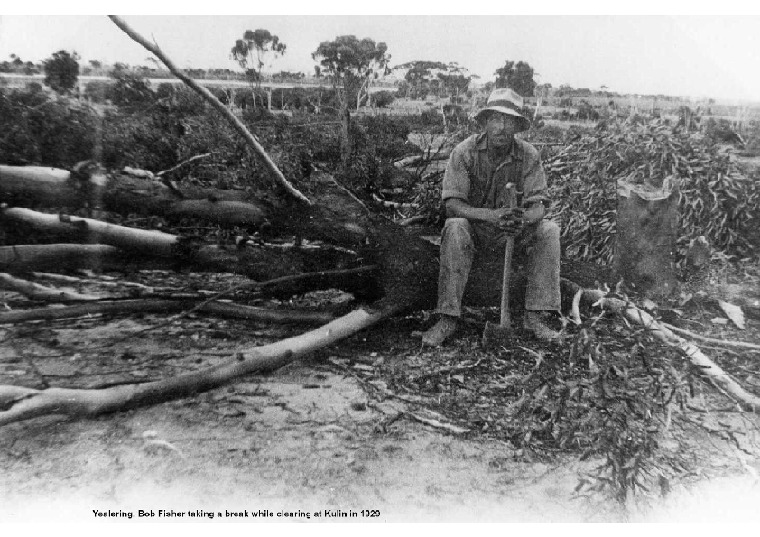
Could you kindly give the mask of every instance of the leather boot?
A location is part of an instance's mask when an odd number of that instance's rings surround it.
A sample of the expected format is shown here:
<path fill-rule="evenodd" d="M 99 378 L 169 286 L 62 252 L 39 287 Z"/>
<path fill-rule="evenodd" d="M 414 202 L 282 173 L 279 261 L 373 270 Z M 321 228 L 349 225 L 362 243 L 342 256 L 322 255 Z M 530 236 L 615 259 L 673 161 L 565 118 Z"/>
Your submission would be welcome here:
<path fill-rule="evenodd" d="M 443 344 L 446 339 L 453 335 L 457 328 L 458 324 L 458 319 L 448 315 L 441 315 L 439 320 L 435 325 L 425 332 L 422 338 L 422 344 L 430 346 L 437 347 Z"/>
<path fill-rule="evenodd" d="M 539 311 L 525 311 L 523 326 L 525 330 L 529 332 L 537 339 L 541 341 L 548 342 L 559 340 L 561 336 L 560 332 L 552 329 L 546 323 L 547 312 Z"/>

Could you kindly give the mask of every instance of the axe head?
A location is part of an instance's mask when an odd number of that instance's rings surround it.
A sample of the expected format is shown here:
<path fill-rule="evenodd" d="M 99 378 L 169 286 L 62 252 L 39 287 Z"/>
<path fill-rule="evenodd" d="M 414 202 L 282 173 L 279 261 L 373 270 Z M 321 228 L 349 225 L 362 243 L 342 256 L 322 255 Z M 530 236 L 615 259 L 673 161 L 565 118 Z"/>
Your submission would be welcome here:
<path fill-rule="evenodd" d="M 503 346 L 508 347 L 512 344 L 513 331 L 510 325 L 504 325 L 493 323 L 487 321 L 485 327 L 482 337 L 482 345 L 484 349 L 496 349 Z"/>

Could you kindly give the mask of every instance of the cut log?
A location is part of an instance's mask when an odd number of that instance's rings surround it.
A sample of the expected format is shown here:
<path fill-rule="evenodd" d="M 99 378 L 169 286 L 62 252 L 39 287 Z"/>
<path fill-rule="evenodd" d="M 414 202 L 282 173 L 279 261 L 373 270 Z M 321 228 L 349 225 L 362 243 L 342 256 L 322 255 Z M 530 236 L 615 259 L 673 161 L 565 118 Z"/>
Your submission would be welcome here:
<path fill-rule="evenodd" d="M 56 234 L 86 243 L 99 243 L 117 247 L 123 250 L 135 250 L 148 253 L 152 256 L 161 257 L 172 257 L 177 250 L 179 238 L 174 235 L 152 230 L 145 230 L 120 226 L 93 219 L 64 215 L 54 215 L 21 208 L 0 208 L 0 221 L 11 222 L 31 227 L 38 231 Z"/>
<path fill-rule="evenodd" d="M 633 184 L 620 180 L 618 184 L 618 199 L 616 229 L 616 240 L 614 268 L 616 273 L 627 282 L 634 284 L 637 290 L 650 296 L 662 296 L 671 294 L 676 290 L 675 261 L 676 240 L 678 236 L 678 207 L 679 193 L 677 188 L 667 184 L 653 186 Z"/>

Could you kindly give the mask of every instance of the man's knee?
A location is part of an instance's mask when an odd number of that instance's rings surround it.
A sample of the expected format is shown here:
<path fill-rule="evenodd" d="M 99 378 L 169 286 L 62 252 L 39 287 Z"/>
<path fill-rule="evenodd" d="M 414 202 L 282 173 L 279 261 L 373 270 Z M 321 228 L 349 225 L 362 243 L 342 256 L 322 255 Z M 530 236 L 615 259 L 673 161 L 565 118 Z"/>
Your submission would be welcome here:
<path fill-rule="evenodd" d="M 471 223 L 465 218 L 447 218 L 442 233 L 442 242 L 453 242 L 459 244 L 473 244 Z"/>
<path fill-rule="evenodd" d="M 542 241 L 553 242 L 559 242 L 560 236 L 560 228 L 558 224 L 552 221 L 546 220 L 542 220 L 538 226 L 535 233 L 537 238 Z"/>

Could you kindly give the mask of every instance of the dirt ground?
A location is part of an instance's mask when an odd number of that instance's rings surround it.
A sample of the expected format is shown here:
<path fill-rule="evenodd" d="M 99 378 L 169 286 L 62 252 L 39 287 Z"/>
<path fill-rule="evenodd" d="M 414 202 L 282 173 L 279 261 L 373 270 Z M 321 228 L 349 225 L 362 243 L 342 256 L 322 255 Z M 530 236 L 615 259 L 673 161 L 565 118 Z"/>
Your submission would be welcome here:
<path fill-rule="evenodd" d="M 421 351 L 417 332 L 425 326 L 426 318 L 396 319 L 266 376 L 251 377 L 194 397 L 92 419 L 71 419 L 52 416 L 0 427 L 0 522 L 33 522 L 59 520 L 89 522 L 126 521 L 120 517 L 96 517 L 93 511 L 133 514 L 131 521 L 210 521 L 259 521 L 252 513 L 268 510 L 267 522 L 499 521 L 504 522 L 698 521 L 759 520 L 757 418 L 733 409 L 708 413 L 704 419 L 733 424 L 734 435 L 694 436 L 688 442 L 703 455 L 699 470 L 675 485 L 667 496 L 629 506 L 626 510 L 602 496 L 580 497 L 573 493 L 580 475 L 600 462 L 593 460 L 581 462 L 576 454 L 558 454 L 548 459 L 526 460 L 507 443 L 474 433 L 457 434 L 444 417 L 416 405 L 414 394 L 394 394 L 366 373 L 378 362 L 413 369 L 432 356 Z M 110 320 L 97 317 L 0 326 L 0 384 L 94 387 L 154 379 L 219 363 L 242 346 L 265 344 L 305 329 L 193 316 L 160 327 L 166 316 L 134 315 Z M 758 341 L 760 322 L 749 319 L 747 330 L 723 335 Z M 13 305 L 18 297 L 6 292 L 0 299 Z M 159 516 L 159 510 L 180 512 L 182 516 Z M 248 514 L 242 519 L 226 515 L 227 511 Z M 155 516 L 138 518 L 138 511 L 154 512 Z M 717 329 L 731 332 L 723 323 Z"/>

